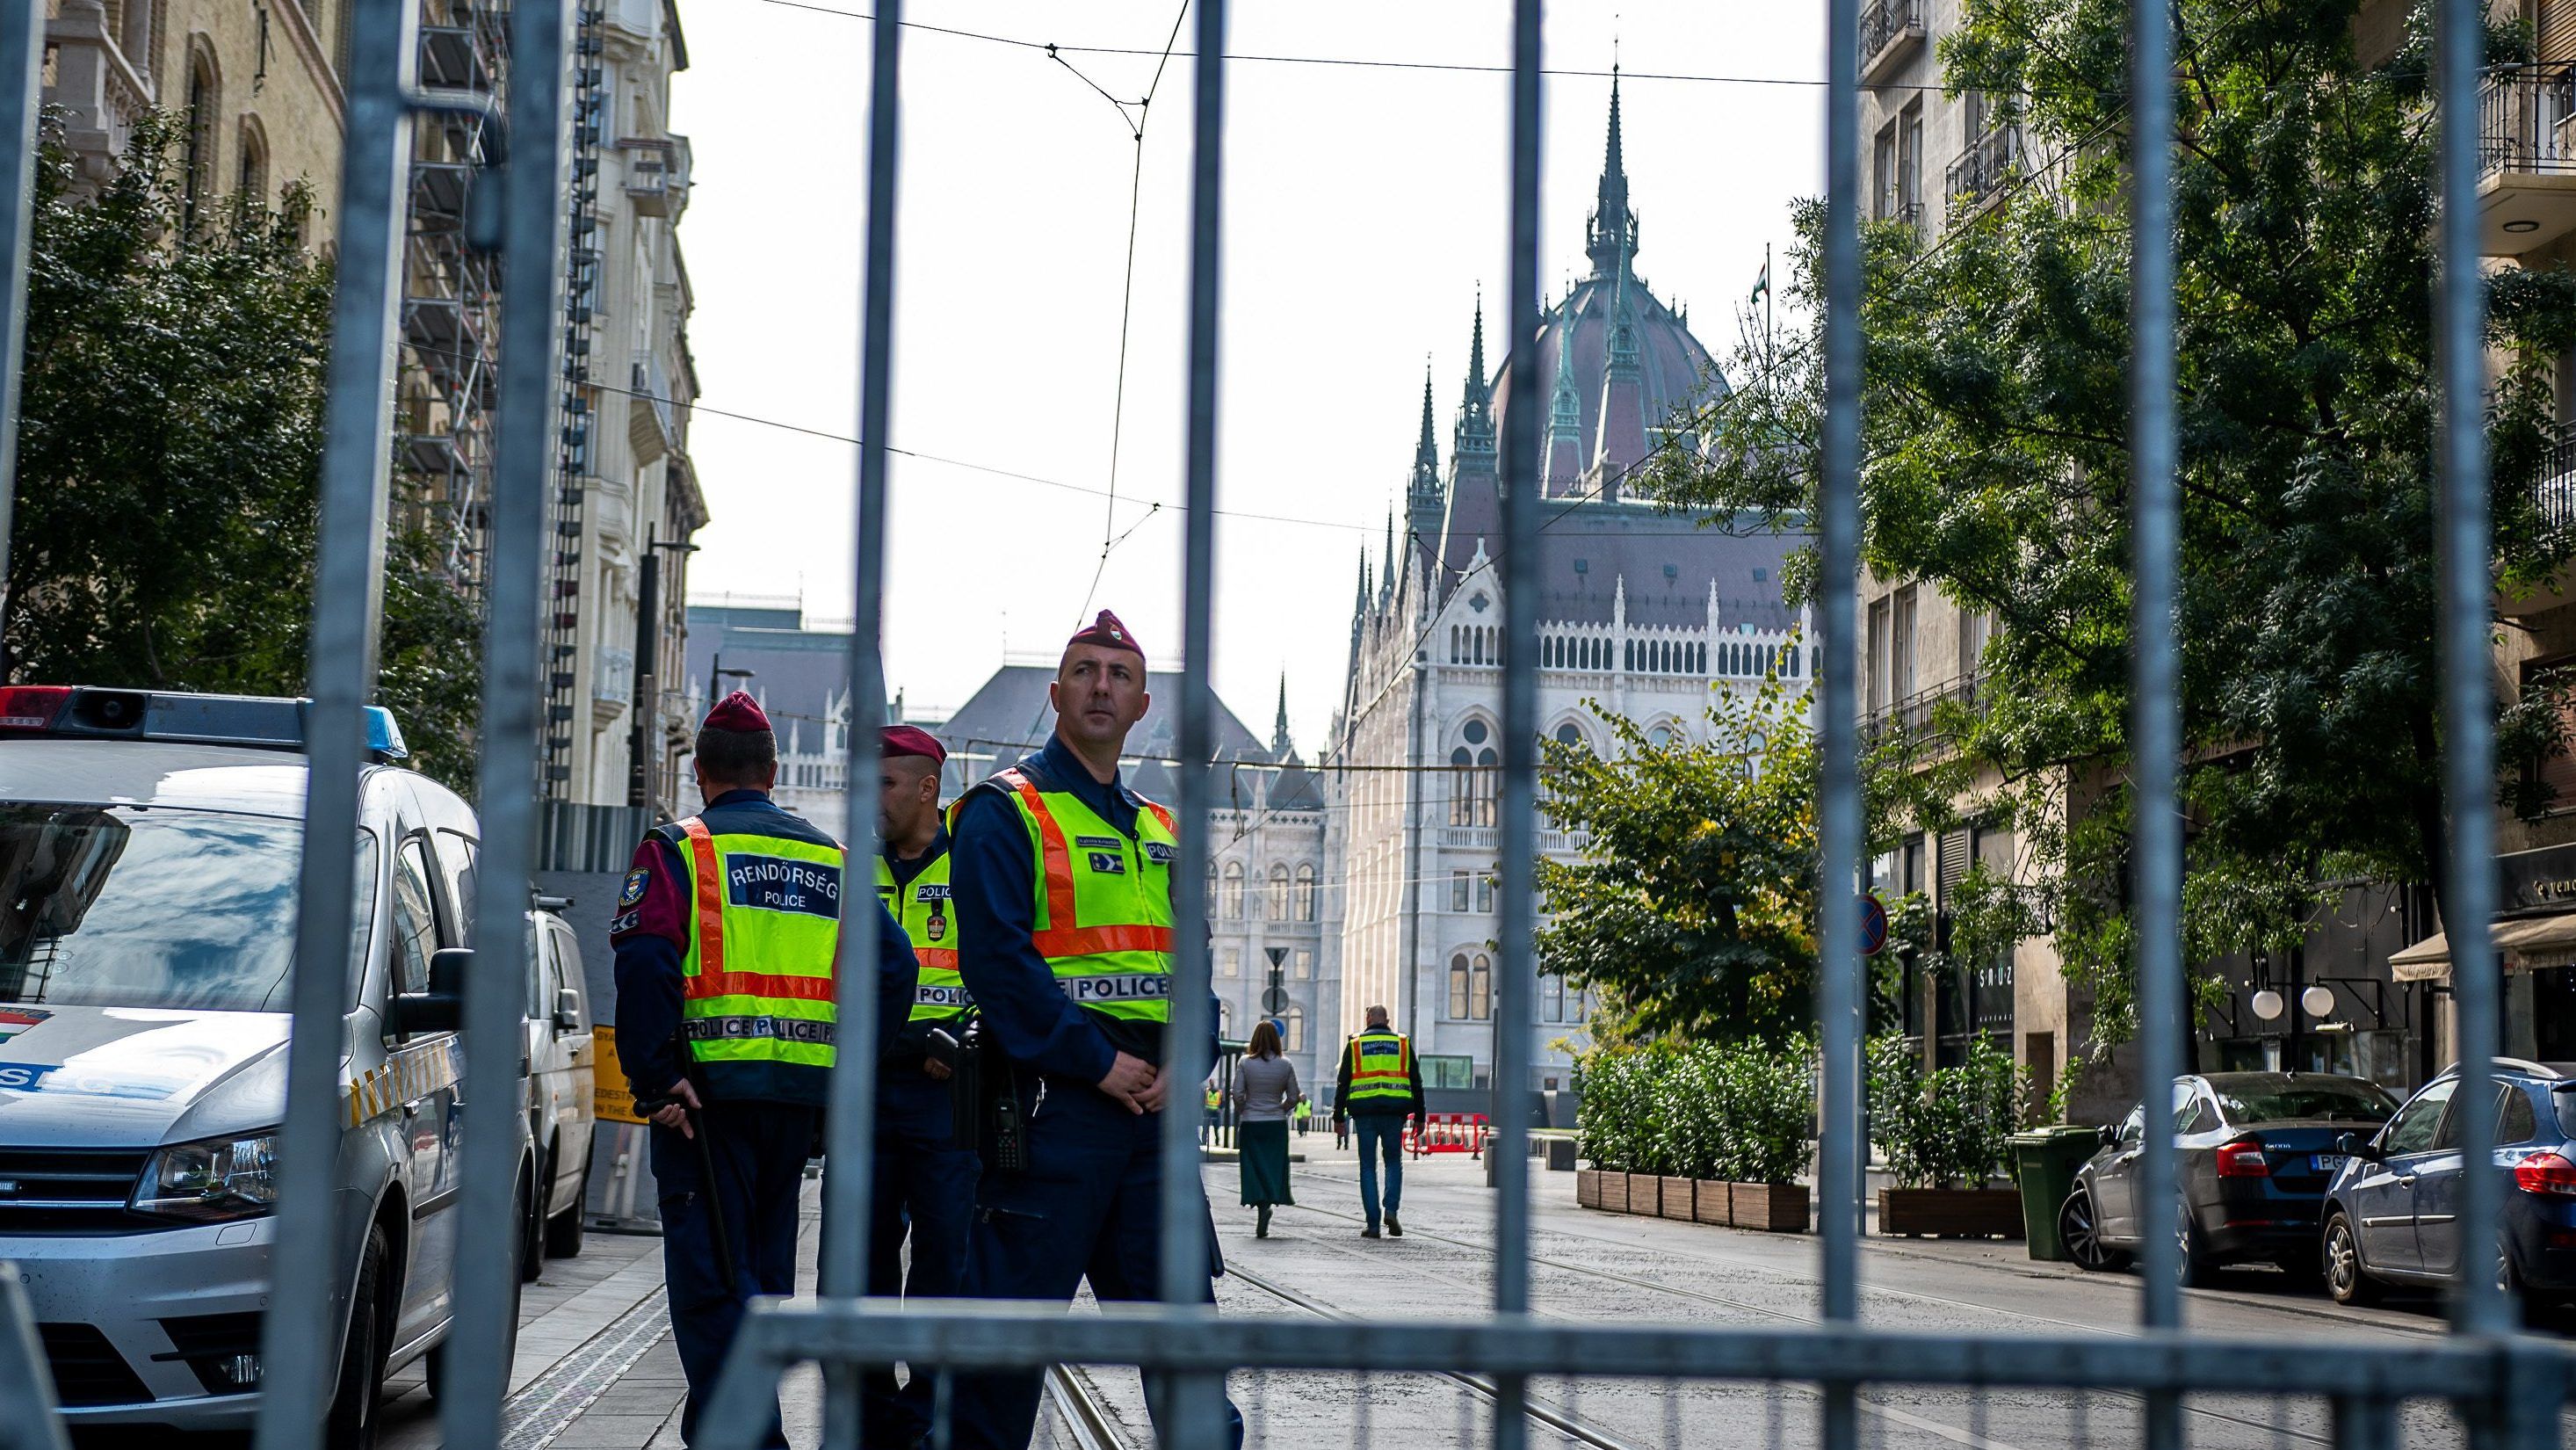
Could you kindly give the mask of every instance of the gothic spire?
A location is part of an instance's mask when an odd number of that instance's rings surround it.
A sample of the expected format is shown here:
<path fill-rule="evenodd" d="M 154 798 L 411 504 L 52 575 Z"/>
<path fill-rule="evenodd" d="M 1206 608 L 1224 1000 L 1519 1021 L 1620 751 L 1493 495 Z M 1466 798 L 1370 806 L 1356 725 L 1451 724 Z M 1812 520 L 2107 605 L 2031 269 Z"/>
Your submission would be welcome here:
<path fill-rule="evenodd" d="M 1581 407 L 1573 369 L 1574 339 L 1579 318 L 1570 299 L 1556 332 L 1556 357 L 1548 418 L 1543 438 L 1543 497 L 1570 492 L 1584 467 L 1580 452 Z"/>
<path fill-rule="evenodd" d="M 1487 370 L 1483 332 L 1481 294 L 1479 290 L 1474 317 L 1470 355 L 1453 442 L 1453 456 L 1463 463 L 1467 455 L 1490 456 L 1495 450 L 1495 432 L 1492 414 L 1492 384 Z"/>
<path fill-rule="evenodd" d="M 1617 65 L 1614 64 L 1604 168 L 1597 187 L 1596 204 L 1588 225 L 1587 251 L 1596 276 L 1608 274 L 1637 249 L 1637 220 L 1629 205 L 1627 179 L 1624 168 Z"/>
<path fill-rule="evenodd" d="M 1280 677 L 1277 708 L 1271 750 L 1274 756 L 1284 758 L 1292 750 L 1287 710 L 1285 675 L 1283 671 Z"/>
<path fill-rule="evenodd" d="M 1627 470 L 1644 460 L 1649 448 L 1638 322 L 1631 286 L 1631 270 L 1624 255 L 1618 259 L 1606 343 L 1606 359 L 1601 406 L 1596 421 L 1596 444 L 1592 465 L 1597 469 Z"/>
<path fill-rule="evenodd" d="M 1397 558 L 1395 550 L 1395 513 L 1390 505 L 1386 517 L 1384 562 L 1380 586 L 1382 591 L 1392 591 L 1397 584 Z"/>
<path fill-rule="evenodd" d="M 1426 358 L 1425 378 L 1420 426 L 1414 468 L 1414 481 L 1417 488 L 1437 483 L 1437 457 L 1435 439 L 1432 382 L 1430 360 Z"/>

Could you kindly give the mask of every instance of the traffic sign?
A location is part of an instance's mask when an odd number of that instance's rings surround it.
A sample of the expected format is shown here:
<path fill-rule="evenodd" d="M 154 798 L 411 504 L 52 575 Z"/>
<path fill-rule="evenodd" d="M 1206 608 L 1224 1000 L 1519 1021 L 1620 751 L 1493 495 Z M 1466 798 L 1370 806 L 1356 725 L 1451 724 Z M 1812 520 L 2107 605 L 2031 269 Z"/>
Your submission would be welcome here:
<path fill-rule="evenodd" d="M 1890 930 L 1889 915 L 1883 902 L 1873 893 L 1867 893 L 1862 896 L 1860 930 L 1861 950 L 1864 955 L 1876 955 L 1888 945 Z"/>
<path fill-rule="evenodd" d="M 1266 989 L 1263 995 L 1262 1004 L 1264 1012 L 1274 1016 L 1285 1013 L 1289 1005 L 1288 995 L 1283 988 L 1275 985 Z"/>

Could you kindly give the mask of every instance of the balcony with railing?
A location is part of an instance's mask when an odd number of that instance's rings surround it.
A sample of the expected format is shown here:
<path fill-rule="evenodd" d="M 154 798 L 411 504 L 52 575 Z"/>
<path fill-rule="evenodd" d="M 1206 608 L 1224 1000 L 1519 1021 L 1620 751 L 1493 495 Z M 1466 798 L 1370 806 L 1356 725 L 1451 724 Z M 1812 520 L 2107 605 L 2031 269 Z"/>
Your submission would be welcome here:
<path fill-rule="evenodd" d="M 1887 82 L 1922 50 L 1926 35 L 1924 0 L 1865 0 L 1860 17 L 1859 66 L 1864 84 L 1875 85 Z"/>
<path fill-rule="evenodd" d="M 667 137 L 648 139 L 625 139 L 618 144 L 626 159 L 624 189 L 635 211 L 641 214 L 675 219 L 685 207 L 689 184 L 692 158 L 687 137 Z"/>
<path fill-rule="evenodd" d="M 1954 704 L 1972 711 L 1978 707 L 1986 685 L 1984 675 L 1972 675 L 1919 691 L 1899 701 L 1874 707 L 1865 718 L 1862 732 L 1865 744 L 1874 746 L 1900 736 L 1921 743 L 1934 743 L 1940 735 L 1936 716 L 1944 706 Z"/>
<path fill-rule="evenodd" d="M 2024 172 L 2024 153 L 2020 131 L 2011 125 L 1991 129 L 1969 145 L 1947 169 L 1944 192 L 1954 213 L 1962 218 L 1977 213 L 1999 200 L 2010 183 Z"/>
<path fill-rule="evenodd" d="M 2483 250 L 2490 256 L 2518 256 L 2563 237 L 2576 226 L 2576 64 L 2558 62 L 2545 65 L 2498 67 L 2481 82 L 2479 108 L 2480 216 Z"/>

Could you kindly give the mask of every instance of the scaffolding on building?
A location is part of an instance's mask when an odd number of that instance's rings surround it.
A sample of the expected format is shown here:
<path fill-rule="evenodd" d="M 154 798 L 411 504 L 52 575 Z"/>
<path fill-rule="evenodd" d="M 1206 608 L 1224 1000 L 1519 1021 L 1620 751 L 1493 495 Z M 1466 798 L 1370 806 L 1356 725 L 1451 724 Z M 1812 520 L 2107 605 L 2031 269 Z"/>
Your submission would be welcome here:
<path fill-rule="evenodd" d="M 477 172 L 498 158 L 497 117 L 506 103 L 508 7 L 485 0 L 422 0 L 418 78 L 427 89 L 489 96 L 489 111 L 445 110 L 422 115 L 415 128 L 404 263 L 402 334 L 404 353 L 396 461 L 401 483 L 394 496 L 397 525 L 424 529 L 437 544 L 443 570 L 457 589 L 479 602 L 484 590 L 498 367 L 498 258 L 471 244 L 467 212 Z"/>
<path fill-rule="evenodd" d="M 601 278 L 599 223 L 599 156 L 607 105 L 604 63 L 603 8 L 585 4 L 577 13 L 571 92 L 569 223 L 563 318 L 562 376 L 546 648 L 548 687 L 540 754 L 540 790 L 546 799 L 569 799 L 574 755 L 585 498 L 592 475 L 599 392 L 592 382 L 594 330 Z"/>

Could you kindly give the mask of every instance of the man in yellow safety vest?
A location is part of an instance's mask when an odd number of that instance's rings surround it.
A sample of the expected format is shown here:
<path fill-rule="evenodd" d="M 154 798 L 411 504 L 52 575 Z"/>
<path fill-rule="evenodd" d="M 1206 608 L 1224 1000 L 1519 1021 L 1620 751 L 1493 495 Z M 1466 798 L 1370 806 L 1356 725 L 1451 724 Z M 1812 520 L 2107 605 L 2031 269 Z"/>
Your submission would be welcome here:
<path fill-rule="evenodd" d="M 802 1173 L 821 1123 L 837 1053 L 835 967 L 843 905 L 844 850 L 830 836 L 769 800 L 777 768 L 776 737 L 758 704 L 738 690 L 711 709 L 695 739 L 694 767 L 704 804 L 698 815 L 652 829 L 637 850 L 612 921 L 620 1060 L 640 1109 L 650 1116 L 649 1159 L 656 1181 L 673 1338 L 690 1388 L 682 1420 L 682 1440 L 690 1442 L 750 1299 L 794 1293 Z M 900 1026 L 914 996 L 915 961 L 907 940 L 882 906 L 866 901 L 879 935 L 878 1041 L 851 1045 L 875 1059 Z M 788 1445 L 773 1412 L 767 1443 Z"/>
<path fill-rule="evenodd" d="M 1142 648 L 1109 611 L 1068 641 L 1049 692 L 1056 723 L 1046 747 L 961 796 L 951 823 L 961 973 L 987 1033 L 1010 1061 L 1004 1073 L 1025 1108 L 1025 1166 L 983 1173 L 969 1251 L 968 1290 L 973 1297 L 1069 1302 L 1085 1278 L 1100 1301 L 1157 1299 L 1160 1250 L 1166 1233 L 1207 1236 L 1213 1257 L 1214 1228 L 1203 1198 L 1187 1222 L 1163 1223 L 1160 1118 L 1168 1103 L 1185 1111 L 1194 1098 L 1167 1068 L 1178 834 L 1170 812 L 1122 785 L 1118 764 L 1128 735 L 1151 705 Z M 953 1396 L 957 1450 L 1021 1450 L 1031 1442 L 1042 1384 L 1039 1372 L 960 1375 Z M 1241 1416 L 1232 1415 L 1230 1443 L 1241 1444 Z"/>
<path fill-rule="evenodd" d="M 1424 1110 L 1420 1066 L 1407 1037 L 1391 1029 L 1387 1007 L 1369 1006 L 1364 1031 L 1348 1039 L 1342 1058 L 1333 1107 L 1337 1136 L 1346 1120 L 1357 1129 L 1361 1193 L 1365 1217 L 1364 1238 L 1380 1238 L 1381 1211 L 1386 1235 L 1402 1237 L 1398 1209 L 1401 1196 L 1404 1124 L 1408 1118 L 1418 1119 Z M 1385 1165 L 1383 1202 L 1379 1194 L 1379 1164 Z"/>

